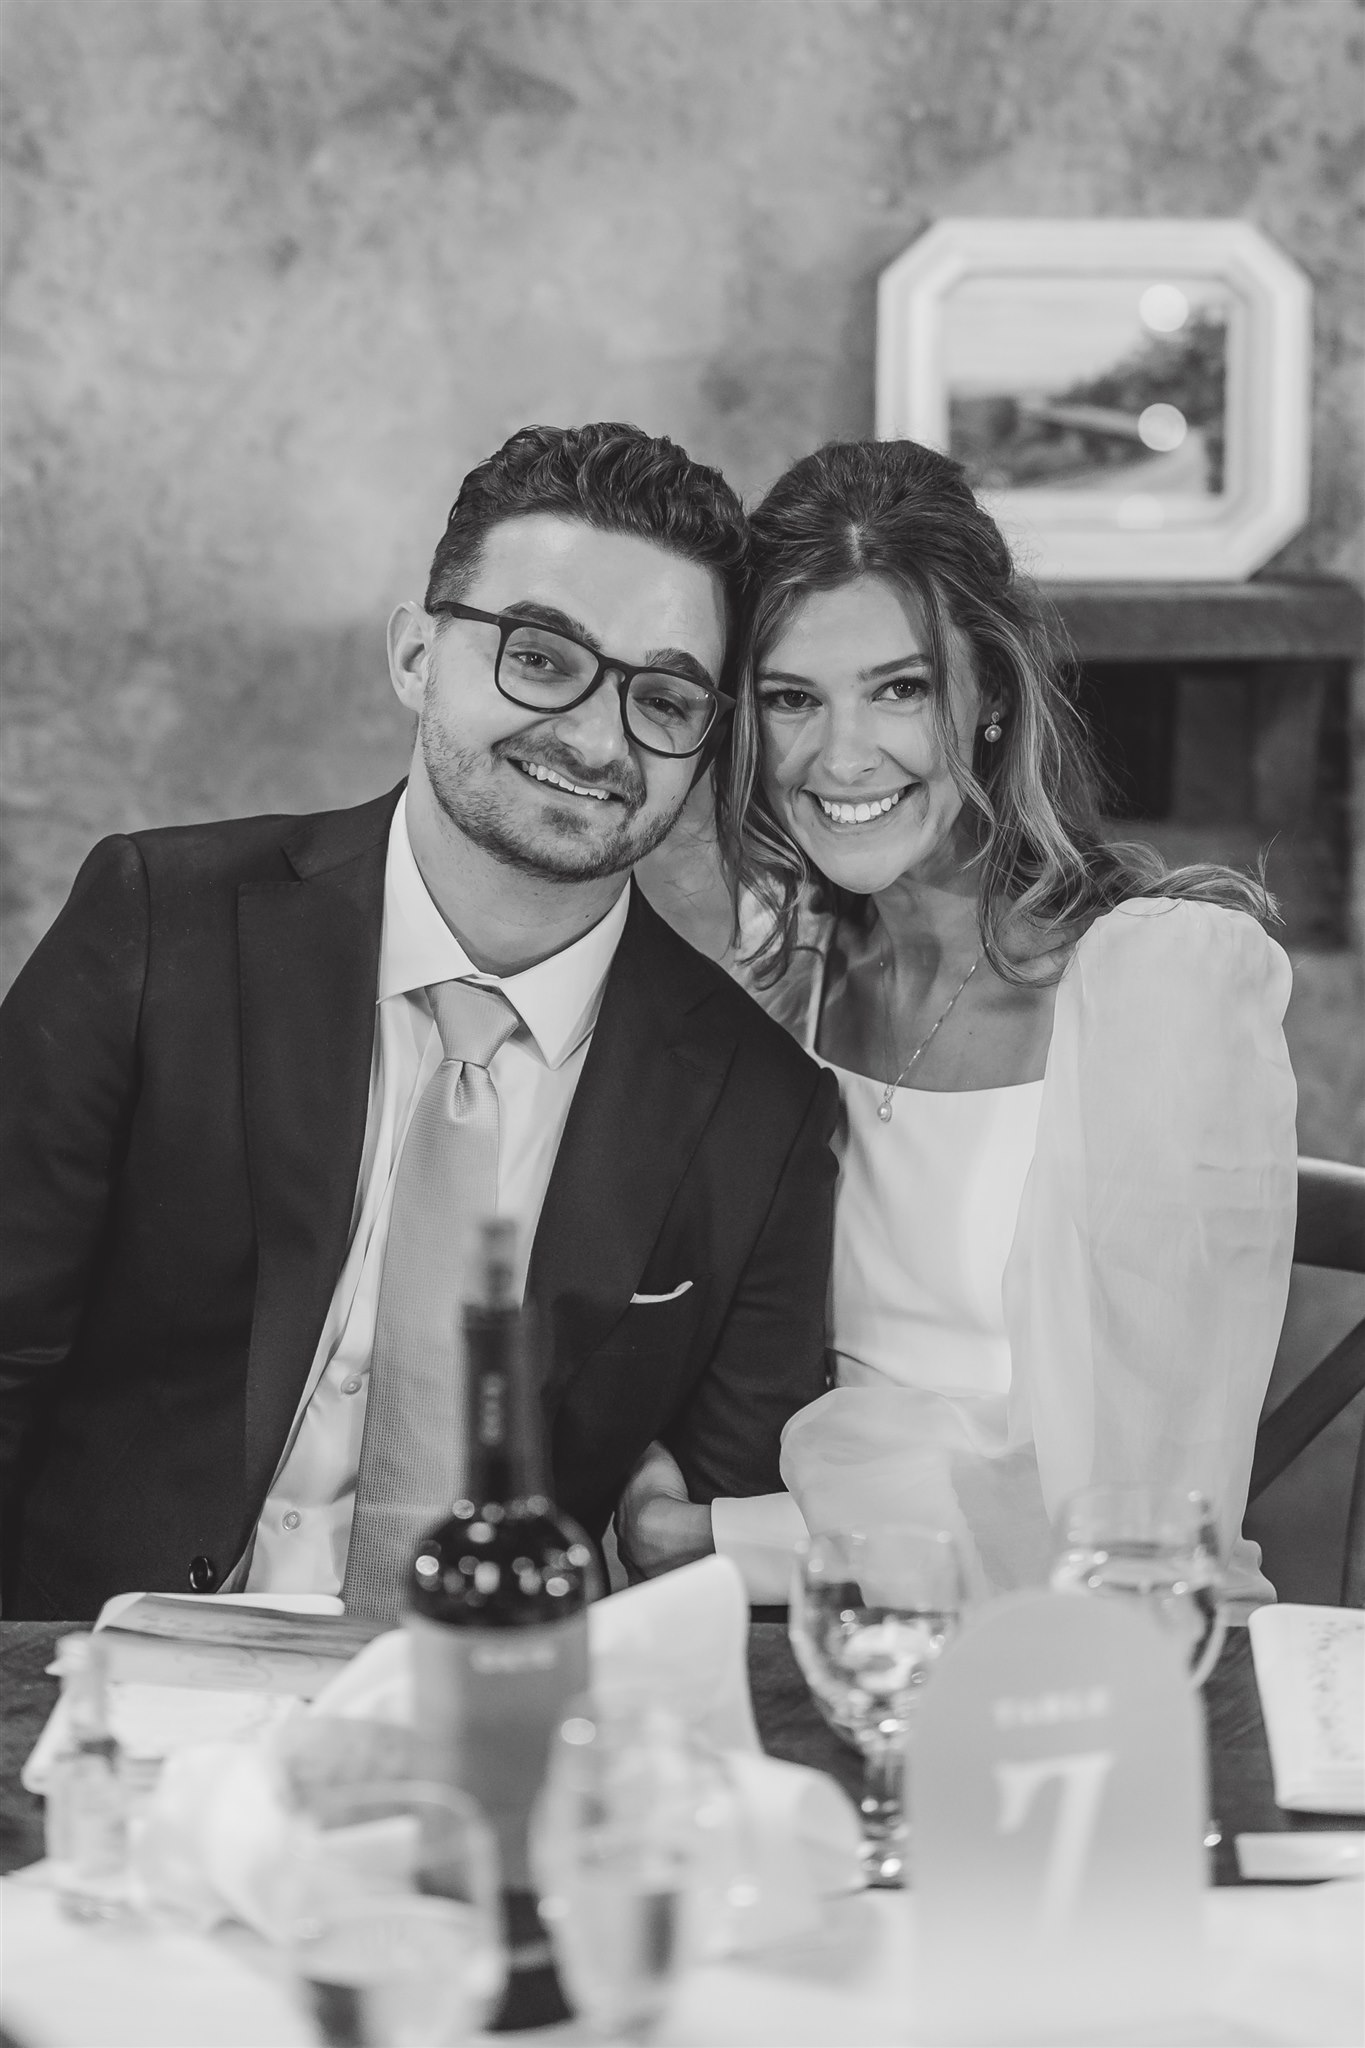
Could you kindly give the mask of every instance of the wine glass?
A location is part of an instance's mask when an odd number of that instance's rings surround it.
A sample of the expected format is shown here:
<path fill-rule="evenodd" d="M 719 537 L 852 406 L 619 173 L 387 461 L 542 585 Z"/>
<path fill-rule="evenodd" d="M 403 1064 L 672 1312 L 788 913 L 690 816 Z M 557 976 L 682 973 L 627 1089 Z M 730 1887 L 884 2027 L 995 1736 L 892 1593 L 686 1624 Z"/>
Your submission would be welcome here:
<path fill-rule="evenodd" d="M 905 1525 L 812 1536 L 802 1548 L 793 1577 L 788 1629 L 796 1658 L 825 1721 L 863 1753 L 864 1779 L 860 1805 L 863 1823 L 862 1863 L 869 1886 L 894 1887 L 903 1884 L 907 1834 L 903 1792 L 906 1743 L 916 1700 L 958 1622 L 964 1596 L 963 1568 L 956 1543 L 944 1530 Z"/>
<path fill-rule="evenodd" d="M 580 2016 L 605 2037 L 645 2040 L 664 2011 L 674 1978 L 697 1945 L 691 1897 L 704 1854 L 705 1810 L 710 1794 L 709 1773 L 674 1714 L 635 1695 L 605 1699 L 583 1698 L 571 1704 L 552 1747 L 546 1782 L 531 1825 L 531 1860 L 542 1912 L 570 2000 Z"/>
<path fill-rule="evenodd" d="M 1227 1630 L 1219 1536 L 1208 1499 L 1198 1492 L 1138 1484 L 1097 1486 L 1080 1491 L 1068 1502 L 1063 1514 L 1060 1545 L 1051 1574 L 1052 1589 L 1138 1600 L 1178 1644 L 1186 1663 L 1191 1689 L 1200 1689 L 1218 1661 Z M 1223 1839 L 1219 1822 L 1211 1813 L 1205 1823 L 1204 1846 L 1213 1851 Z"/>
<path fill-rule="evenodd" d="M 491 1831 L 470 1798 L 438 1783 L 397 1781 L 311 1788 L 306 1805 L 293 1811 L 271 1894 L 280 1940 L 302 1987 L 321 2040 L 337 2048 L 444 2048 L 480 2029 L 505 1981 L 506 1960 L 501 1935 L 496 1847 Z"/>

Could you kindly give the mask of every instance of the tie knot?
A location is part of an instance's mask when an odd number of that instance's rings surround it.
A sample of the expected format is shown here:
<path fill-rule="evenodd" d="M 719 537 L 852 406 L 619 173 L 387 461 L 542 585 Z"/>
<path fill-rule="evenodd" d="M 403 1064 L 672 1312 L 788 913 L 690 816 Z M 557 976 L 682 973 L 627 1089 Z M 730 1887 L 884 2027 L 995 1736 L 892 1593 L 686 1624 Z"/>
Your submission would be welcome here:
<path fill-rule="evenodd" d="M 458 980 L 451 980 L 429 986 L 427 990 L 441 1039 L 445 1059 L 487 1068 L 499 1049 L 516 1031 L 520 1020 L 514 1007 L 498 989 Z"/>

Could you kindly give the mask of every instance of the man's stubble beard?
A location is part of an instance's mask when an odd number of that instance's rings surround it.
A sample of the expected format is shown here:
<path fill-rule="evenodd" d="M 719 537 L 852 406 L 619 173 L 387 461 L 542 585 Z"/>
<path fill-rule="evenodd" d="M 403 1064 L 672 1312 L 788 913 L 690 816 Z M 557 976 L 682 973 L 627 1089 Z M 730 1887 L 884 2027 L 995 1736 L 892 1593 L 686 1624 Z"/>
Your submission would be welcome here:
<path fill-rule="evenodd" d="M 442 724 L 425 710 L 419 722 L 419 739 L 429 786 L 442 813 L 462 836 L 505 865 L 536 879 L 567 884 L 603 879 L 628 871 L 661 843 L 676 821 L 686 797 L 670 814 L 637 827 L 633 824 L 644 798 L 644 781 L 633 761 L 631 767 L 638 796 L 609 839 L 575 845 L 566 835 L 545 829 L 537 835 L 529 820 L 518 819 L 489 785 L 489 765 L 505 757 L 501 749 L 460 748 Z M 576 779 L 568 756 L 555 757 L 555 750 L 540 746 L 532 756 L 570 779 Z M 565 797 L 566 806 L 582 800 Z M 529 753 L 523 742 L 518 752 Z"/>

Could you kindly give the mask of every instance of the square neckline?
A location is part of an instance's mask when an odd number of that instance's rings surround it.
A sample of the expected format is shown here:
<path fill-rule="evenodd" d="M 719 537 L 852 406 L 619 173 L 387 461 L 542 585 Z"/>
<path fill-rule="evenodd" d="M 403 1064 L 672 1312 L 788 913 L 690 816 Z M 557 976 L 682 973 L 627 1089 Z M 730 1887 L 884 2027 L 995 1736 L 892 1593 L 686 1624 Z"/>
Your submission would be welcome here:
<path fill-rule="evenodd" d="M 863 1082 L 880 1091 L 886 1091 L 886 1082 L 858 1072 L 830 1059 L 818 1049 L 818 1033 L 823 1012 L 831 946 L 827 944 L 819 950 L 820 967 L 815 982 L 813 1013 L 810 1022 L 809 1055 L 823 1066 L 840 1076 Z M 1043 1088 L 1046 1078 L 1046 1072 L 1033 1081 L 1001 1084 L 979 1089 L 924 1089 L 901 1081 L 893 1085 L 895 1095 L 936 1096 L 978 1096 L 1008 1093 L 1018 1089 Z M 1048 1058 L 1050 1062 L 1051 1040 L 1049 1036 Z"/>
<path fill-rule="evenodd" d="M 1012 1093 L 1029 1089 L 1042 1089 L 1046 1077 L 1040 1077 L 1036 1080 L 993 1085 L 989 1087 L 972 1089 L 937 1089 L 919 1088 L 903 1083 L 895 1085 L 895 1096 L 944 1097 L 974 1097 Z M 820 1064 L 842 1077 L 861 1082 L 881 1093 L 885 1091 L 886 1083 L 843 1066 L 812 1048 L 812 1056 Z"/>

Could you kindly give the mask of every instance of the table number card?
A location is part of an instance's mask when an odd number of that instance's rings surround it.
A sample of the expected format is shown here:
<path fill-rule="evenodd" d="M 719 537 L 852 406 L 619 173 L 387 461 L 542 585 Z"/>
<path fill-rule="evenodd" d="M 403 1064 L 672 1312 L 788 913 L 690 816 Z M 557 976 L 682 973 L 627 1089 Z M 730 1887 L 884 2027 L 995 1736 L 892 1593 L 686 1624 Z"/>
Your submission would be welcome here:
<path fill-rule="evenodd" d="M 930 2041 L 992 2042 L 1085 2040 L 1198 2010 L 1205 1807 L 1204 1739 L 1198 1706 L 1173 1643 L 1142 1610 L 1114 1600 L 1041 1592 L 1016 1595 L 985 1607 L 944 1654 L 920 1703 L 909 1764 L 914 1917 L 917 1931 L 916 2031 Z"/>

